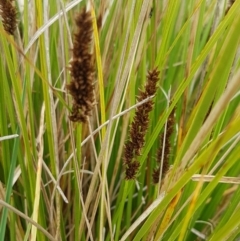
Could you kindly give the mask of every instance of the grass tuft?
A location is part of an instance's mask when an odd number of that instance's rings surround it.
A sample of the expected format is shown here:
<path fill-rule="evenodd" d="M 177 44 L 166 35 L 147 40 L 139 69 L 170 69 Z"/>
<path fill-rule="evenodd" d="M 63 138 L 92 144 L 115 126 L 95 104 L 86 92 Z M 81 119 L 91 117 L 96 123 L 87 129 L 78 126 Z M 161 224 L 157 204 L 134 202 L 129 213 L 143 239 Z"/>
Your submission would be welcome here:
<path fill-rule="evenodd" d="M 239 164 L 240 142 L 240 63 L 239 59 L 240 41 L 240 0 L 200 0 L 184 1 L 178 0 L 160 1 L 140 0 L 87 1 L 78 0 L 54 1 L 0 0 L 0 212 L 0 241 L 14 241 L 31 240 L 44 241 L 53 240 L 58 241 L 91 240 L 108 241 L 193 240 L 240 240 L 239 200 L 240 196 Z"/>

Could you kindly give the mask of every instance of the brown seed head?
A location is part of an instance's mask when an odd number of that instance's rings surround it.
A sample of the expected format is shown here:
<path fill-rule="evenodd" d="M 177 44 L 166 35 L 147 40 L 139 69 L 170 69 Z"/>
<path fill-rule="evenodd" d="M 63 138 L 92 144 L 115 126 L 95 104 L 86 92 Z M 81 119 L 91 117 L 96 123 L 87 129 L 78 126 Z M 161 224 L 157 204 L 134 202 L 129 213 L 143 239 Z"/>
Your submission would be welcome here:
<path fill-rule="evenodd" d="M 70 116 L 70 120 L 74 122 L 87 122 L 87 116 L 90 116 L 90 114 L 94 105 L 94 88 L 93 84 L 94 74 L 94 68 L 92 62 L 92 55 L 90 51 L 92 39 L 92 23 L 91 14 L 84 9 L 81 13 L 77 15 L 76 20 L 77 29 L 74 36 L 73 59 L 70 63 L 70 67 L 71 81 L 67 86 L 69 92 L 73 99 L 73 103 L 72 112 Z"/>
<path fill-rule="evenodd" d="M 162 152 L 164 151 L 163 156 L 162 171 L 162 177 L 164 178 L 169 168 L 169 161 L 171 153 L 171 144 L 170 140 L 174 130 L 175 118 L 174 120 L 175 107 L 169 116 L 167 123 L 167 128 L 166 133 L 164 150 L 163 149 L 164 132 L 160 136 L 160 145 L 157 154 L 157 158 L 158 166 L 154 171 L 152 176 L 153 180 L 153 183 L 156 184 L 159 182 L 159 178 L 161 162 L 162 158 Z"/>
<path fill-rule="evenodd" d="M 16 19 L 17 14 L 16 9 L 13 5 L 13 3 L 9 0 L 0 0 L 0 14 L 2 18 L 2 20 L 3 26 L 6 32 L 7 32 L 11 35 L 13 35 L 15 30 L 17 26 L 17 17 Z"/>
<path fill-rule="evenodd" d="M 137 107 L 136 111 L 130 130 L 130 139 L 125 146 L 124 159 L 123 164 L 124 162 L 126 173 L 126 178 L 127 180 L 135 178 L 141 164 L 134 158 L 141 155 L 141 151 L 145 143 L 145 137 L 147 130 L 149 126 L 149 114 L 153 107 L 153 101 L 149 100 L 140 106 Z M 137 99 L 139 102 L 155 94 L 157 89 L 157 82 L 159 79 L 159 71 L 156 69 L 152 69 L 154 70 L 148 72 L 147 79 L 144 91 L 140 90 Z"/>

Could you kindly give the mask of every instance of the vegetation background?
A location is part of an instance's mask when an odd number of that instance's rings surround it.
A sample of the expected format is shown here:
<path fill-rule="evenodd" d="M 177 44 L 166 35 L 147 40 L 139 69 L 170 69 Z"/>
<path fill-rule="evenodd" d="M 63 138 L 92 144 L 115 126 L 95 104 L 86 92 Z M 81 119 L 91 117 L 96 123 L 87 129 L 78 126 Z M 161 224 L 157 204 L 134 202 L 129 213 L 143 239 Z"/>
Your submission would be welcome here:
<path fill-rule="evenodd" d="M 169 240 L 197 240 L 240 240 L 240 190 L 239 186 L 240 160 L 240 86 L 239 51 L 240 1 L 194 0 L 133 0 L 73 1 L 63 0 L 9 1 L 17 10 L 17 25 L 12 34 L 3 30 L 13 25 L 5 21 L 12 21 L 4 10 L 5 2 L 0 0 L 1 15 L 7 19 L 0 21 L 0 219 L 0 241 L 45 240 Z M 71 80 L 69 68 L 73 54 L 74 33 L 76 33 L 75 17 L 86 6 L 92 17 L 93 39 L 91 47 L 95 72 L 94 79 L 94 90 L 95 102 L 93 110 L 86 123 L 77 123 L 69 121 L 72 105 L 72 99 L 66 87 Z M 136 110 L 141 109 L 138 97 L 146 85 L 148 71 L 160 70 L 156 93 L 150 97 L 154 104 L 149 116 L 148 126 L 140 154 L 134 157 L 140 168 L 134 179 L 126 180 L 124 163 L 125 143 L 131 139 L 131 130 Z M 159 181 L 154 185 L 152 174 L 160 167 Z M 171 166 L 168 170 L 164 169 L 166 162 Z M 167 134 L 169 125 L 172 129 L 171 135 Z"/>

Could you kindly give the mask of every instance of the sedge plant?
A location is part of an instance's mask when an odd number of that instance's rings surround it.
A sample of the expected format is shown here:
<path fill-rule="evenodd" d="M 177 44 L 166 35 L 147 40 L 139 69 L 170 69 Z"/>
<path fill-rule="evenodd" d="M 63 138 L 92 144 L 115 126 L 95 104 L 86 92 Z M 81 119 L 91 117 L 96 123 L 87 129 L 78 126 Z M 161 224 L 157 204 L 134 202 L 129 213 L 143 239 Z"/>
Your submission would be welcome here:
<path fill-rule="evenodd" d="M 107 1 L 89 0 L 25 1 L 0 0 L 0 152 L 0 240 L 62 241 L 87 240 L 111 241 L 206 240 L 212 241 L 240 239 L 239 225 L 240 171 L 240 84 L 239 51 L 240 0 L 193 0 L 189 1 L 173 0 L 117 0 Z"/>

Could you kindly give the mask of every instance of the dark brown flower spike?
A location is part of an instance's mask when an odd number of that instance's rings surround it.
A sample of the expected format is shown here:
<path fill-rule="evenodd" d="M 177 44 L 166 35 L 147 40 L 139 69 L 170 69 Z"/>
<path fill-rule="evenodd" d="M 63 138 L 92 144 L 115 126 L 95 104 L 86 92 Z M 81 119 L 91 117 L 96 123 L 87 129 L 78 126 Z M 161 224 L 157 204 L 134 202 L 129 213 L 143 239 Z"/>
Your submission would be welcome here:
<path fill-rule="evenodd" d="M 2 20 L 3 26 L 5 31 L 9 33 L 11 35 L 13 35 L 17 25 L 17 17 L 16 19 L 17 14 L 15 6 L 13 6 L 12 0 L 0 0 L 0 13 Z"/>
<path fill-rule="evenodd" d="M 165 140 L 165 146 L 163 151 L 164 134 L 163 132 L 160 136 L 160 146 L 157 153 L 157 162 L 158 166 L 153 172 L 153 176 L 152 174 L 153 179 L 153 183 L 156 184 L 159 182 L 159 175 L 160 177 L 162 154 L 163 154 L 162 173 L 161 177 L 164 178 L 165 175 L 169 169 L 169 161 L 171 153 L 171 144 L 170 140 L 174 130 L 175 118 L 174 119 L 175 107 L 169 116 L 167 123 L 167 126 Z"/>
<path fill-rule="evenodd" d="M 125 144 L 124 157 L 123 161 L 125 168 L 126 179 L 129 180 L 135 179 L 140 166 L 140 164 L 136 158 L 141 155 L 141 150 L 144 145 L 145 141 L 145 137 L 149 124 L 149 114 L 153 107 L 153 102 L 151 98 L 150 100 L 139 106 L 136 110 L 135 116 L 131 125 L 130 132 L 130 140 Z M 156 69 L 152 69 L 154 70 L 148 72 L 147 80 L 144 91 L 140 91 L 140 95 L 136 98 L 139 102 L 155 94 L 157 89 L 157 83 L 159 79 L 159 71 Z"/>
<path fill-rule="evenodd" d="M 86 122 L 87 118 L 90 114 L 92 110 L 94 103 L 94 88 L 93 84 L 94 74 L 94 70 L 92 60 L 92 55 L 90 51 L 92 39 L 92 21 L 91 14 L 84 9 L 81 13 L 77 15 L 76 20 L 77 30 L 74 36 L 73 58 L 70 64 L 71 83 L 66 86 L 73 99 L 73 103 L 72 112 L 69 117 L 71 121 L 76 122 Z"/>

